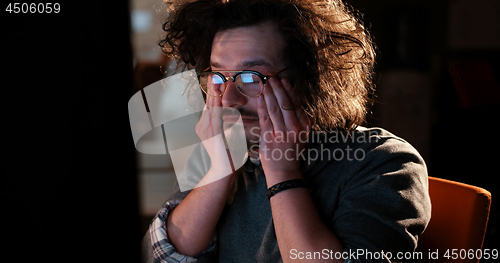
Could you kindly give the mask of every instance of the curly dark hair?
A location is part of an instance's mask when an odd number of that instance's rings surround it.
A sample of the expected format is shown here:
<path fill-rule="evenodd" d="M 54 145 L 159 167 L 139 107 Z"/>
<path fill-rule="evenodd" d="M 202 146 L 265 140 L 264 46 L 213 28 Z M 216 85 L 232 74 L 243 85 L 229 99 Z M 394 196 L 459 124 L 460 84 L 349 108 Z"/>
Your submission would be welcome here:
<path fill-rule="evenodd" d="M 318 130 L 329 131 L 337 129 L 352 130 L 363 123 L 371 102 L 371 96 L 373 92 L 373 71 L 375 56 L 375 49 L 370 35 L 352 8 L 346 5 L 340 0 L 201 0 L 197 1 L 178 1 L 170 3 L 167 21 L 163 25 L 163 29 L 166 33 L 159 43 L 165 53 L 173 56 L 190 68 L 194 68 L 198 73 L 209 67 L 213 39 L 217 32 L 234 28 L 251 26 L 270 21 L 276 23 L 286 43 L 283 53 L 283 59 L 289 71 L 295 94 L 300 100 L 305 111 L 310 117 L 312 128 Z"/>

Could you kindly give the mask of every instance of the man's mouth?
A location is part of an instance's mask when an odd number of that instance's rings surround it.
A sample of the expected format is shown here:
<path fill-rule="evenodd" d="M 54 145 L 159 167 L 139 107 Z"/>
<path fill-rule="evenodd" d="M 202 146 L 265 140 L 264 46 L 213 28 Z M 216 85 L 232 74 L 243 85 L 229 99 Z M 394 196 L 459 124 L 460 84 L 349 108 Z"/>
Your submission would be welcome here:
<path fill-rule="evenodd" d="M 242 107 L 235 109 L 239 112 L 237 113 L 236 113 L 232 110 L 225 109 L 223 113 L 223 118 L 224 122 L 235 123 L 241 118 L 241 121 L 245 124 L 246 124 L 259 121 L 258 115 L 255 113 L 251 111 L 249 111 Z"/>

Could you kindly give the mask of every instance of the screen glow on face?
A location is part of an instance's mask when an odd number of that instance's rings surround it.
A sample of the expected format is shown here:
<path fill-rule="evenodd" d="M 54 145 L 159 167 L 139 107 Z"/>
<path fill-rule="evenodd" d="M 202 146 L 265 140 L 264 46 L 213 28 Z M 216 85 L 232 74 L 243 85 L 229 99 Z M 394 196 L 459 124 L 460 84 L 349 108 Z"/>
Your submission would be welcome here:
<path fill-rule="evenodd" d="M 263 85 L 261 85 L 263 76 L 264 75 L 260 76 L 256 73 L 250 72 L 238 72 L 232 77 L 221 77 L 224 76 L 221 72 L 205 72 L 200 75 L 199 79 L 200 81 L 200 85 L 205 93 L 211 96 L 217 96 L 216 90 L 221 91 L 217 94 L 222 94 L 225 90 L 226 86 L 228 85 L 228 81 L 233 81 L 238 89 L 243 95 L 251 97 L 257 97 L 261 93 Z"/>

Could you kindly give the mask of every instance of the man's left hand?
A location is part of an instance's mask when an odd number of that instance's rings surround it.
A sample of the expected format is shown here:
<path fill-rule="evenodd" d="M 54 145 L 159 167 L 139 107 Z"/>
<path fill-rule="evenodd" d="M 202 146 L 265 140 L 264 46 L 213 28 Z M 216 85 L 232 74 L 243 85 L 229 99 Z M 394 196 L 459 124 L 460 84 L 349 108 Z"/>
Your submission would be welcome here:
<path fill-rule="evenodd" d="M 258 98 L 258 110 L 260 129 L 259 156 L 265 174 L 268 187 L 283 181 L 294 179 L 299 179 L 303 176 L 299 172 L 300 168 L 301 157 L 305 148 L 310 130 L 310 121 L 293 91 L 293 88 L 288 79 L 271 78 L 265 85 L 263 93 Z"/>

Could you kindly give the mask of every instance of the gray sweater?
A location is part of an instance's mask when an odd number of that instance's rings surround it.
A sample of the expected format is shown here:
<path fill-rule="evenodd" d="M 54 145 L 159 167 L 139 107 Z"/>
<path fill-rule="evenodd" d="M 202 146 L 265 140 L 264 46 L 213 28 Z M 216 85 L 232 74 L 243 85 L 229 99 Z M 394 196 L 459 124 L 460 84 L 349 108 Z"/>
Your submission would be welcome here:
<path fill-rule="evenodd" d="M 395 261 L 398 252 L 413 252 L 417 245 L 418 237 L 425 229 L 430 219 L 431 207 L 428 191 L 427 169 L 423 160 L 416 150 L 407 142 L 380 128 L 367 129 L 361 127 L 351 133 L 311 133 L 307 149 L 302 153 L 306 160 L 303 164 L 303 175 L 317 209 L 323 221 L 342 243 L 345 252 L 343 257 L 349 261 L 387 262 L 390 257 Z M 266 197 L 267 188 L 264 175 L 260 166 L 248 161 L 236 183 L 234 196 L 224 209 L 217 227 L 217 235 L 213 242 L 214 248 L 204 254 L 203 262 L 208 254 L 212 262 L 282 262 L 281 256 L 276 238 L 269 201 Z M 302 251 L 298 248 L 284 253 L 292 258 L 307 257 L 320 258 L 333 255 L 326 251 Z M 146 262 L 153 262 L 149 233 L 144 238 L 144 254 Z M 193 173 L 206 170 L 207 159 L 197 164 L 190 164 Z M 190 191 L 181 192 L 177 190 L 169 200 L 182 200 Z M 387 258 L 378 259 L 382 251 Z"/>

